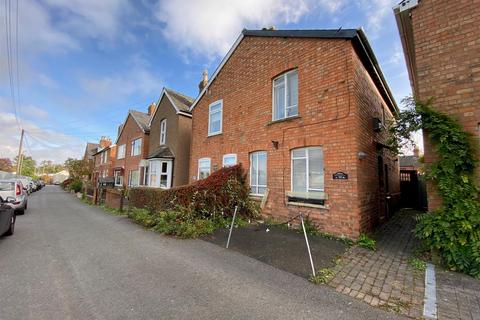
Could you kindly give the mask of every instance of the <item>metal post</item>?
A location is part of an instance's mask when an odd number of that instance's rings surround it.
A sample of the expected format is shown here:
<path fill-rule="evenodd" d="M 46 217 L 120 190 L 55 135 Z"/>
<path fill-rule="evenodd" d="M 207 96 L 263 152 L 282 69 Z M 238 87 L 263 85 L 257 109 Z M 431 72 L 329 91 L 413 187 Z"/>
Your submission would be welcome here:
<path fill-rule="evenodd" d="M 229 246 L 229 245 L 232 232 L 234 224 L 234 222 L 235 220 L 238 207 L 239 206 L 235 206 L 234 214 L 233 215 L 232 222 L 230 228 L 229 234 L 226 246 L 227 250 Z"/>
<path fill-rule="evenodd" d="M 313 277 L 317 276 L 316 275 L 315 269 L 312 257 L 311 252 L 307 235 L 305 227 L 303 218 L 303 214 L 300 214 L 301 222 L 304 235 L 308 251 L 310 262 L 312 270 Z"/>

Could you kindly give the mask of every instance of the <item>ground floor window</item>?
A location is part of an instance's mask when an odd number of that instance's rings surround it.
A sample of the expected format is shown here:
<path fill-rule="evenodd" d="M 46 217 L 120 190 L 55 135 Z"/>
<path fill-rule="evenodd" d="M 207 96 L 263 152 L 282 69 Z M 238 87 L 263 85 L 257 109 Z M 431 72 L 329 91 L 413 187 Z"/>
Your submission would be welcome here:
<path fill-rule="evenodd" d="M 267 151 L 259 151 L 251 153 L 250 158 L 250 182 L 251 194 L 258 195 L 264 195 L 266 190 L 267 184 Z"/>
<path fill-rule="evenodd" d="M 165 188 L 171 188 L 172 172 L 172 160 L 150 160 L 149 163 L 148 176 L 149 174 L 148 184 L 150 187 Z"/>
<path fill-rule="evenodd" d="M 237 163 L 237 155 L 235 154 L 225 154 L 223 157 L 223 167 L 227 167 L 236 165 Z"/>
<path fill-rule="evenodd" d="M 137 170 L 132 170 L 129 172 L 129 176 L 128 183 L 129 187 L 135 187 L 139 186 L 140 176 L 140 172 L 137 168 Z"/>
<path fill-rule="evenodd" d="M 122 171 L 120 170 L 116 170 L 114 173 L 114 178 L 115 186 L 123 186 L 123 178 Z"/>
<path fill-rule="evenodd" d="M 205 178 L 209 176 L 211 172 L 211 159 L 209 158 L 202 158 L 198 160 L 198 180 L 204 179 Z"/>
<path fill-rule="evenodd" d="M 292 192 L 299 194 L 305 194 L 324 193 L 324 162 L 323 149 L 320 147 L 308 147 L 306 148 L 293 149 L 291 153 L 292 165 L 291 163 L 292 171 Z"/>

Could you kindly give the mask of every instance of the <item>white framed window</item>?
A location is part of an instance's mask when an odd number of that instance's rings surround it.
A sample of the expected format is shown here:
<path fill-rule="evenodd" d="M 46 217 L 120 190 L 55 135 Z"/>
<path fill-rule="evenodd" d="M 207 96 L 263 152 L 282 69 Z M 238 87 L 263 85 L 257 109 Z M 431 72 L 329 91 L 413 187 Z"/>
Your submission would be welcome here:
<path fill-rule="evenodd" d="M 292 164 L 291 162 L 292 172 L 292 191 L 296 193 L 307 193 L 324 192 L 324 162 L 323 149 L 320 147 L 308 147 L 306 148 L 293 149 L 291 152 Z"/>
<path fill-rule="evenodd" d="M 279 120 L 299 115 L 298 114 L 298 70 L 294 69 L 296 70 L 289 71 L 279 76 L 273 80 L 273 120 Z"/>
<path fill-rule="evenodd" d="M 118 170 L 114 172 L 114 180 L 115 186 L 123 186 L 123 176 L 121 171 L 119 170 Z"/>
<path fill-rule="evenodd" d="M 131 156 L 136 156 L 141 154 L 142 140 L 142 138 L 138 138 L 138 139 L 133 140 L 131 144 Z"/>
<path fill-rule="evenodd" d="M 129 175 L 128 184 L 129 187 L 135 187 L 139 186 L 140 175 L 140 171 L 137 169 L 138 170 L 133 170 L 129 171 Z"/>
<path fill-rule="evenodd" d="M 267 151 L 257 151 L 259 152 L 254 152 L 250 154 L 250 184 L 251 194 L 256 195 L 264 195 L 267 187 Z"/>
<path fill-rule="evenodd" d="M 200 180 L 206 178 L 210 175 L 211 171 L 211 159 L 209 158 L 202 158 L 198 160 L 198 180 Z"/>
<path fill-rule="evenodd" d="M 208 131 L 208 136 L 220 134 L 222 133 L 222 128 L 223 106 L 223 100 L 219 100 L 209 105 L 209 114 Z"/>
<path fill-rule="evenodd" d="M 125 152 L 126 146 L 127 145 L 123 144 L 118 147 L 117 155 L 117 159 L 121 159 L 125 158 Z"/>
<path fill-rule="evenodd" d="M 171 188 L 172 172 L 172 160 L 150 160 L 149 163 L 149 186 L 159 188 Z"/>
<path fill-rule="evenodd" d="M 166 144 L 167 126 L 167 119 L 163 119 L 160 124 L 160 145 L 162 145 Z"/>
<path fill-rule="evenodd" d="M 237 155 L 235 154 L 225 154 L 223 157 L 223 167 L 227 167 L 236 165 L 237 163 Z"/>

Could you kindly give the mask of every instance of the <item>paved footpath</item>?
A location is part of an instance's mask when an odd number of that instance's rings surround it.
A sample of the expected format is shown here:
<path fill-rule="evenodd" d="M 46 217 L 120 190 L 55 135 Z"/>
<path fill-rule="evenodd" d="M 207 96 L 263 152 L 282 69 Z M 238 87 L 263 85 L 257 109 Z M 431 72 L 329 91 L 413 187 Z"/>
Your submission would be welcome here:
<path fill-rule="evenodd" d="M 404 210 L 398 213 L 379 231 L 377 241 L 377 248 L 375 252 L 357 247 L 353 247 L 344 255 L 335 269 L 336 277 L 328 284 L 335 288 L 337 292 L 356 298 L 377 307 L 414 318 L 422 318 L 425 289 L 425 274 L 412 268 L 409 262 L 412 258 L 416 243 L 412 231 L 415 225 L 415 211 Z M 436 273 L 436 294 L 437 316 L 439 320 L 453 319 L 472 320 L 480 320 L 480 280 L 474 279 L 466 275 L 444 271 L 441 267 L 435 267 Z"/>
<path fill-rule="evenodd" d="M 125 218 L 107 214 L 100 209 L 83 204 L 57 187 L 50 186 L 32 195 L 29 201 L 29 209 L 26 215 L 18 217 L 15 235 L 0 239 L 0 320 L 19 319 L 51 320 L 84 319 L 395 319 L 399 317 L 339 293 L 325 286 L 316 286 L 303 279 L 240 254 L 200 240 L 178 240 L 147 231 Z"/>

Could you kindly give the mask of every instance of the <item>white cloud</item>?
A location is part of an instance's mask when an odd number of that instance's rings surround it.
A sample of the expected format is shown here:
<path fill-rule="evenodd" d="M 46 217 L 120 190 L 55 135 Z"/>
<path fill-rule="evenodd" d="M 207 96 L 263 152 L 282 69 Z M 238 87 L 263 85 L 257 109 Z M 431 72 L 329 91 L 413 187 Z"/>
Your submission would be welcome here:
<path fill-rule="evenodd" d="M 124 36 L 120 31 L 123 25 L 123 18 L 132 12 L 132 8 L 127 0 L 45 0 L 45 3 L 52 9 L 59 11 L 59 24 L 64 28 L 75 34 L 85 37 L 97 39 L 106 39 L 111 40 Z"/>
<path fill-rule="evenodd" d="M 69 157 L 80 157 L 84 151 L 85 143 L 77 138 L 69 136 L 53 130 L 46 130 L 42 129 L 34 123 L 30 121 L 22 121 L 22 124 L 27 133 L 26 136 L 27 141 L 24 145 L 25 154 L 32 156 L 38 162 L 44 160 L 51 160 L 57 163 L 63 163 Z M 15 115 L 12 113 L 2 113 L 2 117 L 0 117 L 0 141 L 2 141 L 2 145 L 0 157 L 8 157 L 13 159 L 17 154 L 19 145 L 20 133 L 16 124 Z"/>
<path fill-rule="evenodd" d="M 357 5 L 361 11 L 365 13 L 366 19 L 367 20 L 366 29 L 370 38 L 374 39 L 374 38 L 378 37 L 385 23 L 385 19 L 394 19 L 393 12 L 393 6 L 399 2 L 398 0 L 357 0 Z"/>
<path fill-rule="evenodd" d="M 224 55 L 230 47 L 243 28 L 258 28 L 267 27 L 278 24 L 286 24 L 298 22 L 301 17 L 307 14 L 313 9 L 320 6 L 324 11 L 332 13 L 340 9 L 345 1 L 331 1 L 323 0 L 319 1 L 301 0 L 297 1 L 279 0 L 242 0 L 232 1 L 214 0 L 198 1 L 180 0 L 174 1 L 162 0 L 157 3 L 155 14 L 156 18 L 164 25 L 162 32 L 166 39 L 178 47 L 182 53 L 188 52 L 213 58 Z"/>

